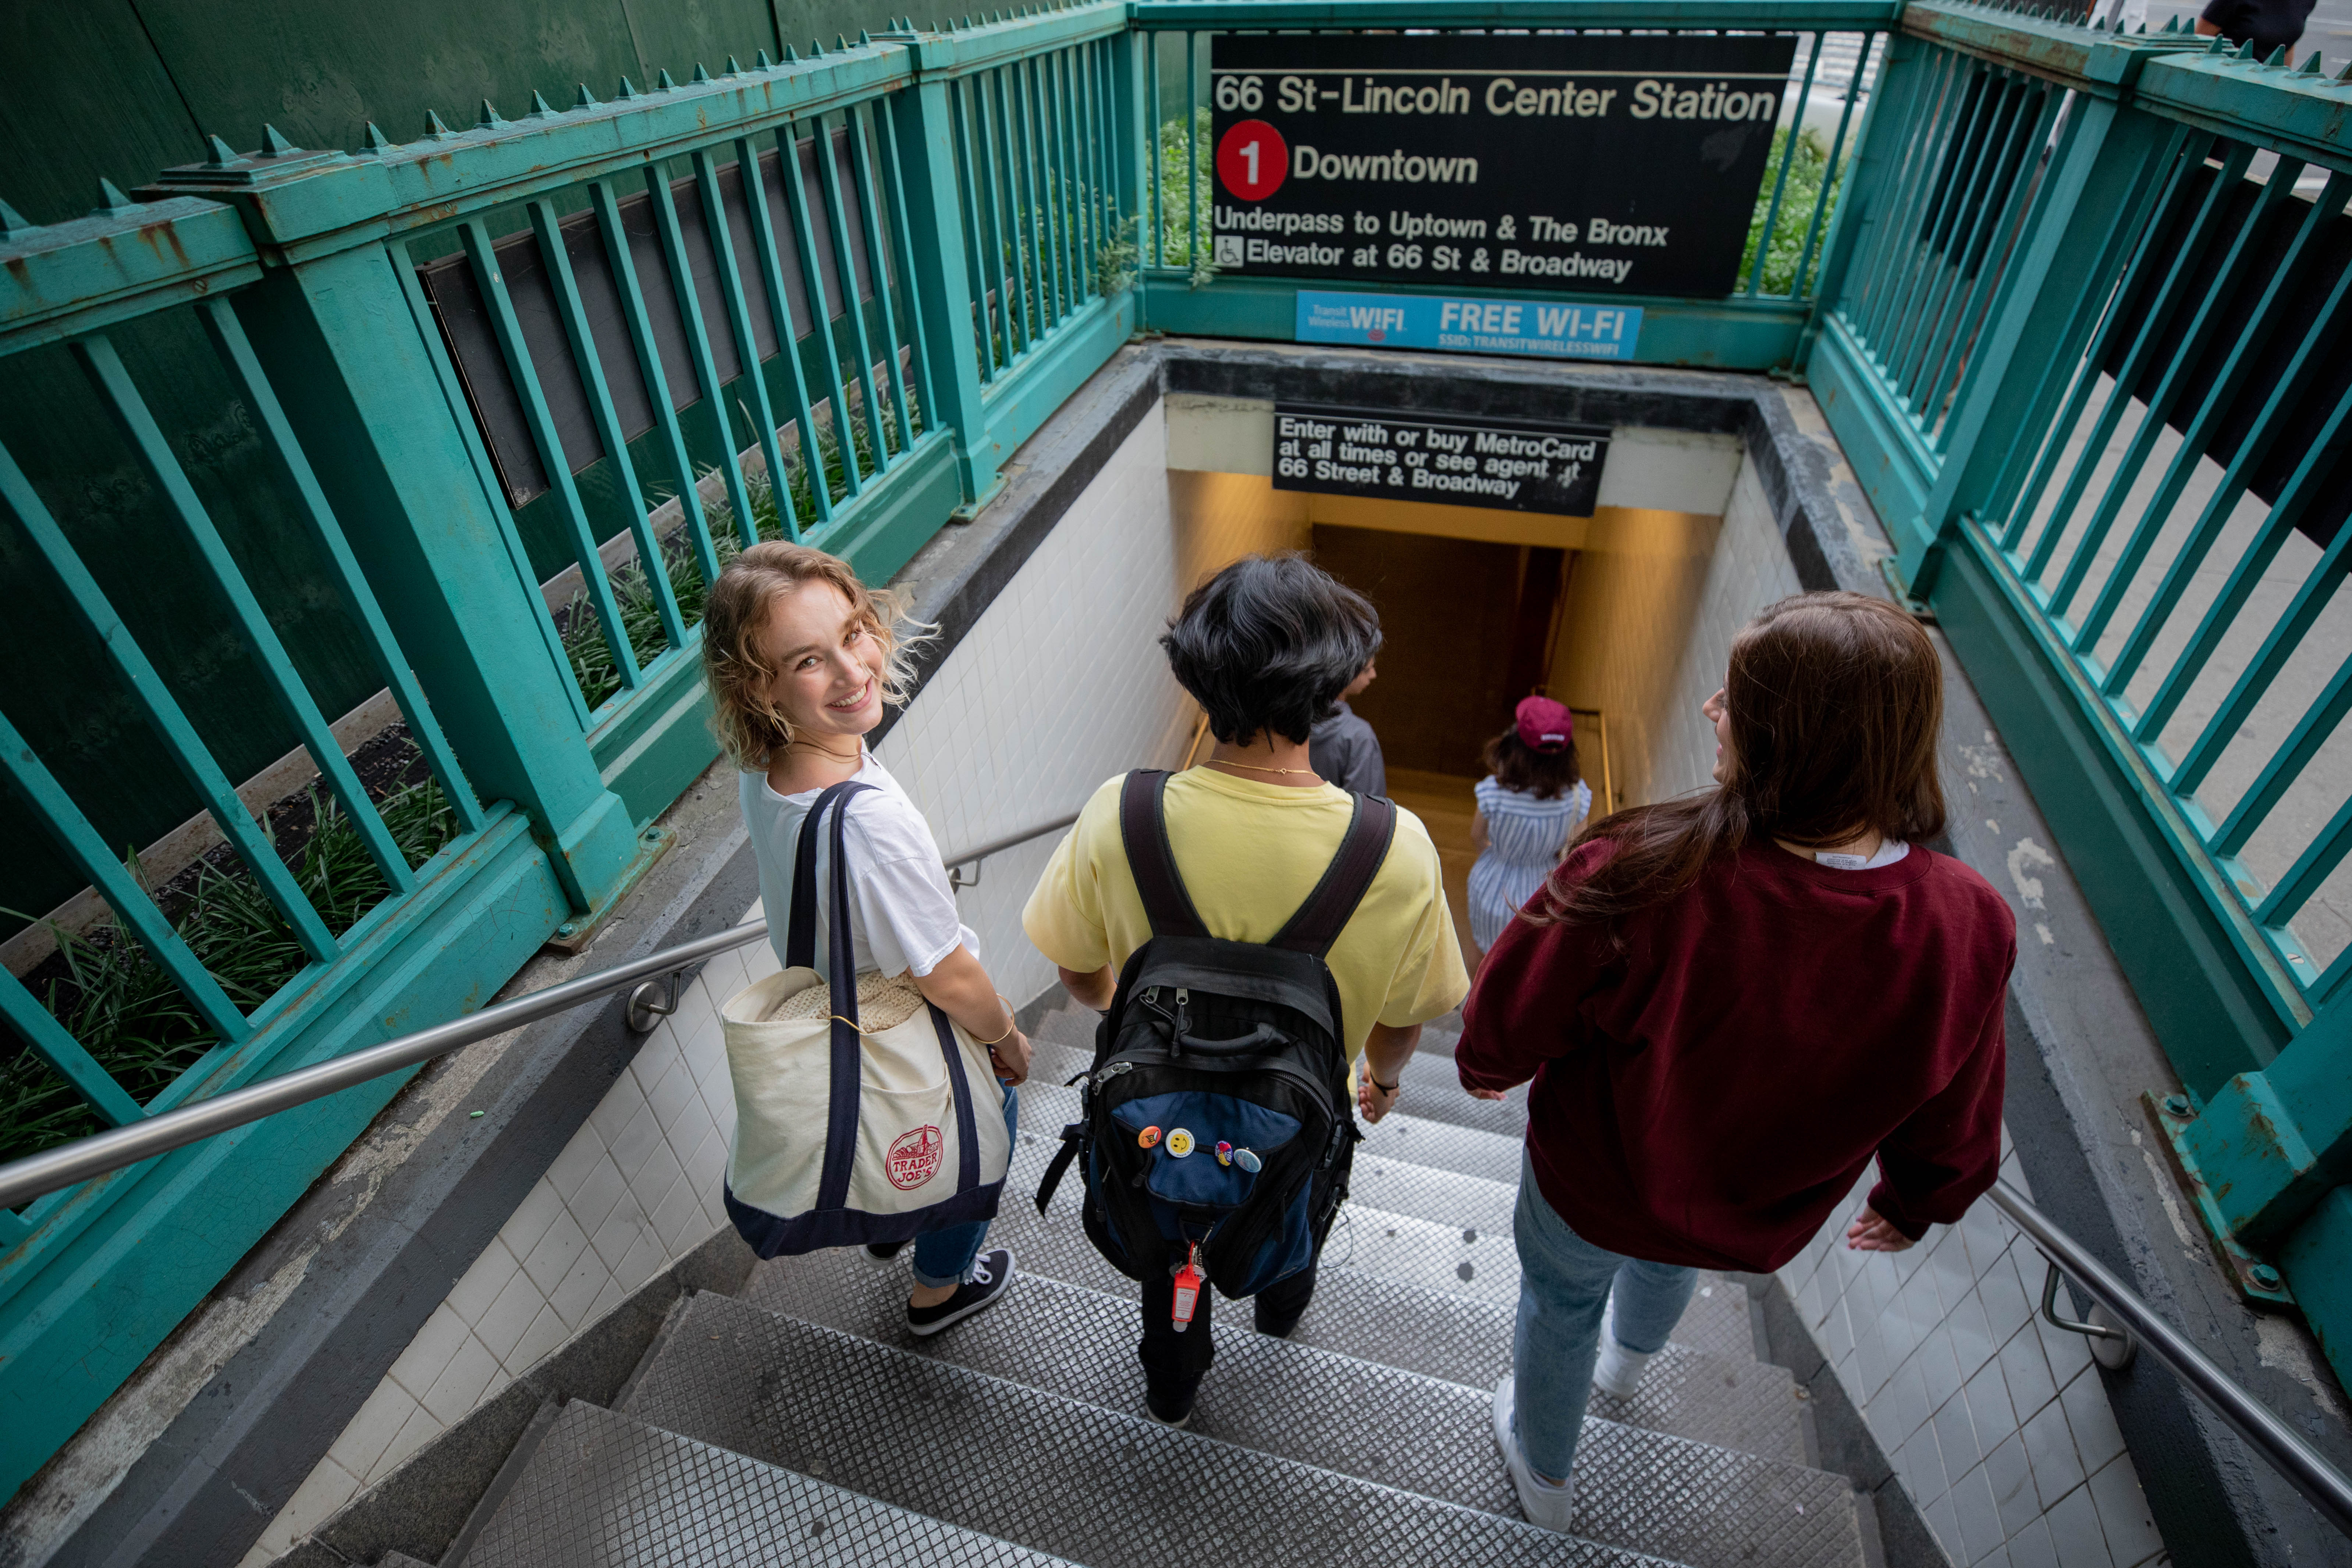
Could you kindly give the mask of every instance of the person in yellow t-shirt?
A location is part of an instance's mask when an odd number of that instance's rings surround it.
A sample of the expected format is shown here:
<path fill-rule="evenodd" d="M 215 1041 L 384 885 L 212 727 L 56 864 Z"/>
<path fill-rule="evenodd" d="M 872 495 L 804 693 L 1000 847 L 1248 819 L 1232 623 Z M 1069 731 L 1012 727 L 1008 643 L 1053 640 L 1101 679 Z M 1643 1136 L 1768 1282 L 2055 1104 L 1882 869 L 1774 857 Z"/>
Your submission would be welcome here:
<path fill-rule="evenodd" d="M 1168 781 L 1164 813 L 1178 872 L 1210 934 L 1232 941 L 1267 942 L 1307 898 L 1339 848 L 1354 810 L 1351 795 L 1317 776 L 1308 763 L 1308 734 L 1380 646 L 1378 616 L 1370 604 L 1300 556 L 1244 557 L 1194 591 L 1162 641 L 1177 680 L 1205 710 L 1216 744 L 1208 761 Z M 1423 823 L 1400 807 L 1389 852 L 1356 910 L 1325 957 L 1341 1000 L 1340 1037 L 1351 1058 L 1360 1054 L 1358 1110 L 1375 1123 L 1393 1108 L 1423 1023 L 1456 1007 L 1469 988 L 1434 847 Z M 1108 1009 L 1121 966 L 1152 934 L 1122 843 L 1117 778 L 1100 786 L 1055 851 L 1024 910 L 1024 931 L 1082 1005 Z M 1147 1405 L 1155 1419 L 1181 1426 L 1212 1358 L 1209 1291 L 1201 1292 L 1192 1332 L 1171 1331 L 1171 1281 L 1143 1286 L 1141 1356 L 1147 1370 Z M 1316 1282 L 1313 1266 L 1254 1299 L 1257 1331 L 1286 1336 L 1306 1310 Z"/>

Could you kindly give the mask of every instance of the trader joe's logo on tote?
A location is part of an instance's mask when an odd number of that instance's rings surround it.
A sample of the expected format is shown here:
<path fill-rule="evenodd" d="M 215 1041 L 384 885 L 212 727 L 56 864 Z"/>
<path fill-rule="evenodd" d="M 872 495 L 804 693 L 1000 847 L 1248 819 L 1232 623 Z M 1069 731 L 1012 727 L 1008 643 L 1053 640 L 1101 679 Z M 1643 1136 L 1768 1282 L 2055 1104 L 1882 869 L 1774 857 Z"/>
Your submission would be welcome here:
<path fill-rule="evenodd" d="M 887 1169 L 889 1180 L 899 1190 L 911 1190 L 925 1184 L 937 1173 L 942 1160 L 943 1142 L 940 1128 L 927 1124 L 903 1134 L 893 1142 L 887 1153 Z"/>

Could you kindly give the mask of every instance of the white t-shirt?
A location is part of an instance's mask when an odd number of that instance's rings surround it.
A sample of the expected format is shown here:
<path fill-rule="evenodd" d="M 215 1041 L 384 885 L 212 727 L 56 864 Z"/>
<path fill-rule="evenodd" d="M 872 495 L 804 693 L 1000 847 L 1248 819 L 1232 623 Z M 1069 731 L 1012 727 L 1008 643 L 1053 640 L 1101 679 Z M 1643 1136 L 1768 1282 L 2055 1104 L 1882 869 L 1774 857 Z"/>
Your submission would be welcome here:
<path fill-rule="evenodd" d="M 868 752 L 855 779 L 875 787 L 849 797 L 845 827 L 854 962 L 858 972 L 925 976 L 961 944 L 978 952 L 975 933 L 961 925 L 948 877 L 926 820 L 898 781 Z M 740 773 L 739 793 L 758 868 L 761 893 L 778 961 L 784 963 L 795 857 L 802 824 L 823 791 L 779 795 L 761 772 Z M 816 921 L 814 965 L 827 980 L 832 834 L 830 821 L 819 830 L 816 847 Z"/>
<path fill-rule="evenodd" d="M 1816 851 L 1813 858 L 1822 865 L 1840 870 L 1862 870 L 1876 868 L 1899 862 L 1908 855 L 1910 847 L 1905 840 L 1883 840 L 1877 850 L 1868 857 L 1844 853 Z"/>

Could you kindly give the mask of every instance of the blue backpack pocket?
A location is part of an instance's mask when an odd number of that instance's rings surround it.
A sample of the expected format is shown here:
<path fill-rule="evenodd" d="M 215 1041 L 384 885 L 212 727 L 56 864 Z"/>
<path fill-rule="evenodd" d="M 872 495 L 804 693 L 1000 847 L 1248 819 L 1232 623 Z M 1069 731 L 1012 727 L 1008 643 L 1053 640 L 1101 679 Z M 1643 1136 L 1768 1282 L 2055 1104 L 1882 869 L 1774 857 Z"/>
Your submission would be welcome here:
<path fill-rule="evenodd" d="M 1114 1121 L 1129 1138 L 1138 1138 L 1149 1128 L 1158 1128 L 1157 1141 L 1149 1148 L 1145 1184 L 1161 1234 L 1170 1240 L 1202 1238 L 1216 1220 L 1202 1223 L 1202 1213 L 1220 1217 L 1244 1204 L 1257 1178 L 1240 1161 L 1222 1162 L 1215 1152 L 1220 1142 L 1235 1151 L 1251 1150 L 1263 1161 L 1299 1135 L 1299 1120 L 1254 1102 L 1223 1095 L 1189 1090 L 1144 1097 L 1119 1105 L 1111 1113 Z M 1181 1130 L 1192 1135 L 1191 1152 L 1179 1156 L 1170 1146 L 1170 1136 Z M 1195 1216 L 1187 1229 L 1180 1222 L 1179 1209 Z"/>

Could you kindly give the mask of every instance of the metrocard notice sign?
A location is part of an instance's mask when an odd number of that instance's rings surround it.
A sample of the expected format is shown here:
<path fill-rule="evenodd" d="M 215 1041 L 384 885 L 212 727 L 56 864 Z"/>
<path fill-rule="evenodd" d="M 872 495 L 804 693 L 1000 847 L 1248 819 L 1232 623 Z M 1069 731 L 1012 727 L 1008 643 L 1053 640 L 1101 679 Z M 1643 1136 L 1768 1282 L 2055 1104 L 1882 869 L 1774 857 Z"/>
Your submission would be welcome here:
<path fill-rule="evenodd" d="M 1407 282 L 1448 288 L 1691 297 L 1727 296 L 1734 287 L 1796 47 L 1793 36 L 1393 34 L 1217 35 L 1211 52 L 1214 126 L 1213 260 L 1226 272 L 1332 280 Z"/>

